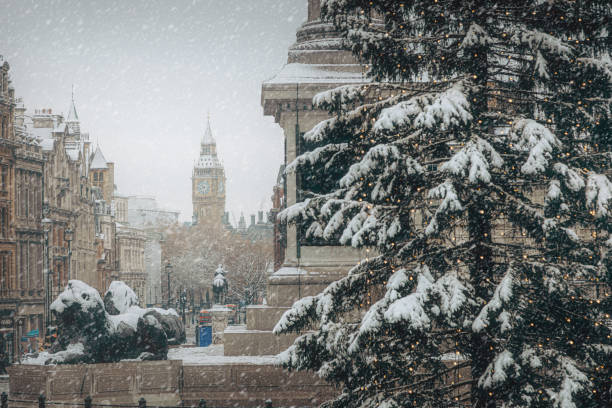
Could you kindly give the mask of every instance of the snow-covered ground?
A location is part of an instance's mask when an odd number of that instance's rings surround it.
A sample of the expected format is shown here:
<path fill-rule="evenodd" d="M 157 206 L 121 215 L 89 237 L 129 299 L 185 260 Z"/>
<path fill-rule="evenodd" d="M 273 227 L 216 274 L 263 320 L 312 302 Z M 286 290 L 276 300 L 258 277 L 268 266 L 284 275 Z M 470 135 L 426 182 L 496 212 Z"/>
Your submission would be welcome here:
<path fill-rule="evenodd" d="M 275 364 L 277 360 L 276 355 L 262 356 L 223 356 L 223 345 L 212 345 L 207 347 L 175 347 L 169 349 L 168 356 L 168 360 L 183 360 L 184 365 L 189 365 L 210 364 L 214 365 L 235 364 L 247 364 L 262 365 Z"/>

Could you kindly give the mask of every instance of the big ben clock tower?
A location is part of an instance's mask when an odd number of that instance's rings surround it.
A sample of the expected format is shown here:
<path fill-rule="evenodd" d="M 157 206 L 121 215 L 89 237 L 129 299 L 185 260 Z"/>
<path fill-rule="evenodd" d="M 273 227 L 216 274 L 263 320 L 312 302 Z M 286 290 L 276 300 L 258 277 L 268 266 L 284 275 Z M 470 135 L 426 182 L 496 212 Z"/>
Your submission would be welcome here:
<path fill-rule="evenodd" d="M 221 223 L 223 215 L 225 211 L 225 179 L 224 168 L 218 158 L 216 148 L 216 143 L 212 133 L 209 116 L 207 126 L 203 135 L 201 142 L 199 158 L 193 169 L 192 182 L 192 198 L 194 222 L 199 223 L 206 222 Z"/>

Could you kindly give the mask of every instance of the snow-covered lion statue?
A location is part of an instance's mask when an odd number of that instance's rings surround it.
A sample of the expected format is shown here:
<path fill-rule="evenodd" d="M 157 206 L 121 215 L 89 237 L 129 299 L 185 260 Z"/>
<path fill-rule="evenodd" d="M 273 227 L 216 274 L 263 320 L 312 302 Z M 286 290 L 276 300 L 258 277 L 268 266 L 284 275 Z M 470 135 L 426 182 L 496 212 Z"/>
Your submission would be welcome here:
<path fill-rule="evenodd" d="M 176 311 L 155 308 L 145 309 L 138 307 L 138 296 L 125 283 L 118 281 L 112 282 L 103 300 L 97 290 L 78 280 L 70 280 L 66 288 L 50 306 L 57 320 L 58 328 L 58 337 L 49 352 L 41 352 L 39 356 L 24 363 L 53 364 L 96 363 L 114 362 L 124 359 L 158 360 L 167 359 L 168 343 L 180 344 L 185 340 L 184 327 Z"/>

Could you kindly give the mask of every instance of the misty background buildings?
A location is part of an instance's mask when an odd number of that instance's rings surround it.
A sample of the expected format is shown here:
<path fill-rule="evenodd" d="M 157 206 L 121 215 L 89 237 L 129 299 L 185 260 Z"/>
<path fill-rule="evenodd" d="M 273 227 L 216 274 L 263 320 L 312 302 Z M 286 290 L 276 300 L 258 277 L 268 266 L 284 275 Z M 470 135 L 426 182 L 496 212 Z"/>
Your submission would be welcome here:
<path fill-rule="evenodd" d="M 260 84 L 280 69 L 286 61 L 286 50 L 294 41 L 296 28 L 306 19 L 306 7 L 299 1 L 192 1 L 179 4 L 169 1 L 124 1 L 86 2 L 81 1 L 23 2 L 10 0 L 3 3 L 3 14 L 0 29 L 0 51 L 11 64 L 13 84 L 29 107 L 50 108 L 67 116 L 72 83 L 81 121 L 91 130 L 91 143 L 101 145 L 105 155 L 121 165 L 116 172 L 116 183 L 122 192 L 140 195 L 155 195 L 160 207 L 179 211 L 181 221 L 191 221 L 191 203 L 185 199 L 191 192 L 190 174 L 197 156 L 201 134 L 208 111 L 227 176 L 227 209 L 232 223 L 238 223 L 241 211 L 247 216 L 270 208 L 269 187 L 274 181 L 283 156 L 282 133 L 272 120 L 263 116 L 260 104 Z"/>

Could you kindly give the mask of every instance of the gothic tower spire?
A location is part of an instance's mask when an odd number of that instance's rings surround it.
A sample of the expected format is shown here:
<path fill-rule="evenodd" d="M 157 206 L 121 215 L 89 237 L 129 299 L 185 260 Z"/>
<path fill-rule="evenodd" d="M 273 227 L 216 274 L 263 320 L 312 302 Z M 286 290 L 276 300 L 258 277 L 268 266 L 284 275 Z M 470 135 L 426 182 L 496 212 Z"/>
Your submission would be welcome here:
<path fill-rule="evenodd" d="M 205 222 L 221 223 L 223 215 L 225 211 L 225 176 L 223 166 L 217 155 L 216 144 L 211 127 L 210 114 L 208 114 L 204 132 L 201 139 L 200 146 L 200 155 L 193 169 L 192 183 L 193 220 L 197 223 Z"/>
<path fill-rule="evenodd" d="M 70 105 L 66 119 L 66 123 L 71 133 L 76 139 L 80 139 L 80 123 L 78 115 L 76 110 L 74 94 L 74 85 L 73 83 L 71 94 L 71 101 Z"/>

